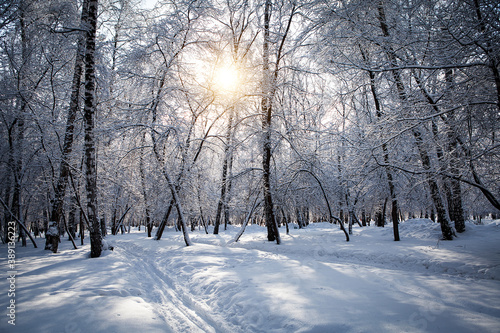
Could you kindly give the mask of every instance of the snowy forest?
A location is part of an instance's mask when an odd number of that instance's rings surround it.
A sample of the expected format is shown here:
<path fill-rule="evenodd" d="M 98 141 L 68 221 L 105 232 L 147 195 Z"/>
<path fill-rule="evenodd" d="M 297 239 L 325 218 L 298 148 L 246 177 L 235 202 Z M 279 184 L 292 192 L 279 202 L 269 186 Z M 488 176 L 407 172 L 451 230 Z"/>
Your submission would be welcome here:
<path fill-rule="evenodd" d="M 394 223 L 394 239 L 398 240 L 398 222 L 411 217 L 426 217 L 440 223 L 444 240 L 465 231 L 465 219 L 499 213 L 500 23 L 498 2 L 486 0 L 452 1 L 169 1 L 149 2 L 128 0 L 74 1 L 55 0 L 43 1 L 3 1 L 0 9 L 1 61 L 1 187 L 3 240 L 7 241 L 7 221 L 16 220 L 24 246 L 28 232 L 46 235 L 46 248 L 56 252 L 63 232 L 74 238 L 88 228 L 94 256 L 99 256 L 103 236 L 131 226 L 142 226 L 151 238 L 160 239 L 165 226 L 174 225 L 183 232 L 189 246 L 189 229 L 213 225 L 215 235 L 229 224 L 266 224 L 268 241 L 281 242 L 278 227 L 292 222 L 305 227 L 309 222 L 330 221 L 347 231 L 354 225 Z"/>
<path fill-rule="evenodd" d="M 497 0 L 147 0 L 1 0 L 0 5 L 0 230 L 3 248 L 14 241 L 27 266 L 36 262 L 27 260 L 34 247 L 42 250 L 33 257 L 50 264 L 85 248 L 93 259 L 86 259 L 85 270 L 110 269 L 103 263 L 118 255 L 120 246 L 151 261 L 136 262 L 133 267 L 161 274 L 150 255 L 175 260 L 198 250 L 212 258 L 225 255 L 206 245 L 252 240 L 244 249 L 271 249 L 280 255 L 295 250 L 300 258 L 317 244 L 323 248 L 312 257 L 332 255 L 347 261 L 356 248 L 376 252 L 377 243 L 364 234 L 372 231 L 379 242 L 392 241 L 378 259 L 385 268 L 392 255 L 409 256 L 418 239 L 432 229 L 431 246 L 465 247 L 465 238 L 478 236 L 475 244 L 500 239 L 497 224 L 479 237 L 482 220 L 494 221 L 500 212 L 500 5 Z M 241 318 L 220 304 L 190 302 L 171 306 L 196 308 L 205 322 L 192 314 L 192 326 L 172 326 L 171 331 L 240 331 L 227 318 Z M 248 331 L 278 331 L 284 321 L 261 318 L 267 310 L 245 319 Z M 488 303 L 493 304 L 485 331 L 499 327 L 500 305 L 498 297 Z M 487 276 L 500 281 L 498 244 L 486 248 L 497 268 Z M 439 321 L 422 315 L 411 319 L 420 332 Z M 368 321 L 365 328 L 319 326 L 330 332 L 370 331 Z M 210 305 L 225 313 L 207 320 Z M 159 244 L 182 244 L 172 254 Z M 204 275 L 189 287 L 203 286 L 210 276 Z M 300 272 L 300 285 L 308 273 L 302 265 L 293 272 Z M 214 300 L 225 290 L 214 281 Z M 284 331 L 301 331 L 292 320 Z M 457 326 L 457 331 L 477 331 L 478 327 Z M 236 260 L 239 248 L 233 248 L 229 260 Z M 308 285 L 307 289 L 321 300 L 320 292 Z M 327 246 L 345 246 L 333 254 Z M 253 309 L 263 298 L 248 301 Z M 378 326 L 374 331 L 392 331 L 388 327 Z M 191 269 L 201 269 L 201 263 L 191 263 Z M 226 271 L 217 273 L 215 279 L 223 278 Z M 167 282 L 172 288 L 180 279 Z M 489 290 L 499 289 L 498 281 Z"/>

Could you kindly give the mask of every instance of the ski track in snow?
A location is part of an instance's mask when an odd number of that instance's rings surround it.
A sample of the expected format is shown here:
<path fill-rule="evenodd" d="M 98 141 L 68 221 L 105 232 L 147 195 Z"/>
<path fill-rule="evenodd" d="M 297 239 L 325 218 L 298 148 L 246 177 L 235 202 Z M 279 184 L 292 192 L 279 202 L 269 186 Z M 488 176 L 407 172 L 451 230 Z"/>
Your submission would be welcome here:
<path fill-rule="evenodd" d="M 132 264 L 140 269 L 137 273 L 140 277 L 136 280 L 141 281 L 143 290 L 154 289 L 147 294 L 146 299 L 155 304 L 155 310 L 164 320 L 173 332 L 212 332 L 221 331 L 214 328 L 214 322 L 209 323 L 210 319 L 199 315 L 189 307 L 192 306 L 186 296 L 179 295 L 177 286 L 170 277 L 159 270 L 155 261 L 159 257 L 157 252 L 147 252 L 142 248 L 131 242 L 120 242 L 120 248 L 124 250 L 124 260 L 129 260 Z"/>

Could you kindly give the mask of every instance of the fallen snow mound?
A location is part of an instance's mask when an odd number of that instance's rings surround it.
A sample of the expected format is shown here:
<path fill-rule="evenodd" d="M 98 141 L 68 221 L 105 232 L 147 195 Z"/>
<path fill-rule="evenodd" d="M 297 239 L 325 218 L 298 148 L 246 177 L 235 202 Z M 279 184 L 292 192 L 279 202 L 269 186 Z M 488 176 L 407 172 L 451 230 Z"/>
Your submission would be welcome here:
<path fill-rule="evenodd" d="M 420 239 L 439 239 L 442 235 L 439 223 L 434 223 L 432 220 L 424 218 L 414 218 L 416 219 L 411 219 L 399 224 L 399 229 L 401 237 Z"/>

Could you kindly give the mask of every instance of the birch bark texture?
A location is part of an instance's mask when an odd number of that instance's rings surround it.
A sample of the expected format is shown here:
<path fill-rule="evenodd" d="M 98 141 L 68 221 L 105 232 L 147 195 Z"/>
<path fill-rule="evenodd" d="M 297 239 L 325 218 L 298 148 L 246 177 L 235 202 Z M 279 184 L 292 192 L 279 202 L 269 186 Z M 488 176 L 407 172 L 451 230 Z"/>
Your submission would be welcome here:
<path fill-rule="evenodd" d="M 102 250 L 102 236 L 99 218 L 97 208 L 97 179 L 96 156 L 95 133 L 95 116 L 96 108 L 95 89 L 96 85 L 95 68 L 95 54 L 98 7 L 98 0 L 87 0 L 88 6 L 88 21 L 86 32 L 85 74 L 84 111 L 85 137 L 85 156 L 84 156 L 86 171 L 85 175 L 86 179 L 87 215 L 89 222 L 91 250 L 90 256 L 93 258 L 100 257 Z"/>

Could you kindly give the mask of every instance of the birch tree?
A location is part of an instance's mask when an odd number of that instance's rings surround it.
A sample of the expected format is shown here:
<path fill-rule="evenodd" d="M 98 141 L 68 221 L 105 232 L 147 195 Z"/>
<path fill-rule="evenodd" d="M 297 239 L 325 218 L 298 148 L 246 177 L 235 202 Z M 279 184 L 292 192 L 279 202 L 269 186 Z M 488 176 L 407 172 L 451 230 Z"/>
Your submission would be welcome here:
<path fill-rule="evenodd" d="M 273 105 L 277 87 L 277 81 L 282 59 L 284 55 L 284 49 L 293 19 L 296 12 L 296 7 L 292 3 L 288 18 L 276 42 L 276 50 L 274 64 L 274 68 L 271 67 L 270 51 L 271 43 L 271 26 L 272 4 L 271 0 L 266 0 L 264 5 L 263 22 L 262 81 L 262 98 L 261 102 L 262 120 L 262 148 L 263 154 L 262 158 L 263 178 L 263 187 L 264 203 L 263 207 L 267 230 L 267 239 L 270 241 L 276 241 L 279 245 L 281 241 L 278 227 L 275 215 L 272 195 L 271 180 L 272 137 L 272 129 Z"/>
<path fill-rule="evenodd" d="M 100 223 L 97 208 L 97 174 L 96 163 L 95 140 L 95 113 L 96 109 L 95 88 L 96 77 L 95 76 L 95 54 L 97 24 L 98 0 L 87 0 L 88 12 L 88 22 L 86 34 L 85 73 L 84 113 L 85 133 L 85 170 L 86 186 L 85 186 L 87 201 L 87 216 L 89 224 L 90 233 L 91 253 L 91 258 L 100 257 L 102 250 L 102 236 Z"/>
<path fill-rule="evenodd" d="M 46 242 L 45 249 L 56 253 L 58 249 L 59 239 L 59 227 L 63 211 L 64 198 L 66 190 L 70 168 L 69 160 L 73 147 L 75 124 L 76 117 L 78 113 L 80 104 L 80 98 L 81 82 L 84 66 L 84 58 L 86 47 L 86 30 L 88 26 L 89 19 L 88 14 L 88 3 L 84 1 L 82 9 L 80 23 L 80 29 L 79 36 L 77 40 L 77 46 L 71 90 L 71 96 L 67 116 L 66 127 L 59 170 L 59 176 L 55 188 L 55 192 L 50 215 L 51 228 L 49 233 L 46 233 Z"/>

